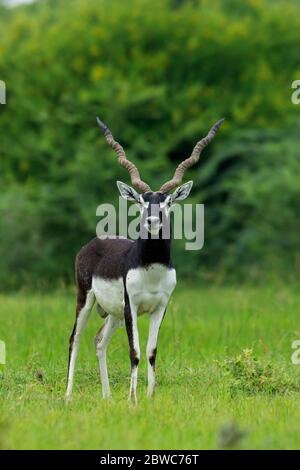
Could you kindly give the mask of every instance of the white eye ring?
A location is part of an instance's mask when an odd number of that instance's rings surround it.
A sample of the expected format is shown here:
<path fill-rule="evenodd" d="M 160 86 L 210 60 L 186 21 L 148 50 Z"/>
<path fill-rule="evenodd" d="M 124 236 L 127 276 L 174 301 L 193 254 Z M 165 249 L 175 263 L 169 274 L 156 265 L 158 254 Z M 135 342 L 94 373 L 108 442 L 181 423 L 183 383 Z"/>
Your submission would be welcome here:
<path fill-rule="evenodd" d="M 161 203 L 160 204 L 160 208 L 163 209 L 166 207 L 170 208 L 172 202 L 170 197 L 169 196 Z"/>
<path fill-rule="evenodd" d="M 140 194 L 139 201 L 139 202 L 142 206 L 143 207 L 147 209 L 149 205 L 149 202 L 146 202 L 144 201 L 142 196 Z"/>

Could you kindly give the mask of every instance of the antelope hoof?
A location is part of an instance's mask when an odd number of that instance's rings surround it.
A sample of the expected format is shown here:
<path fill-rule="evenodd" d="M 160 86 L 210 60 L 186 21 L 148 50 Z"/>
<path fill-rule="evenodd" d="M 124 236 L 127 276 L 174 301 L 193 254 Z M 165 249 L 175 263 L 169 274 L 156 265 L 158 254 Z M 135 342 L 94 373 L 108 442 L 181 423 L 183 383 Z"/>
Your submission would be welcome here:
<path fill-rule="evenodd" d="M 66 393 L 65 398 L 65 403 L 68 404 L 72 401 L 72 395 L 68 393 Z"/>
<path fill-rule="evenodd" d="M 129 395 L 129 396 L 128 400 L 134 405 L 136 406 L 137 404 L 138 403 L 136 394 L 135 394 L 131 391 Z"/>

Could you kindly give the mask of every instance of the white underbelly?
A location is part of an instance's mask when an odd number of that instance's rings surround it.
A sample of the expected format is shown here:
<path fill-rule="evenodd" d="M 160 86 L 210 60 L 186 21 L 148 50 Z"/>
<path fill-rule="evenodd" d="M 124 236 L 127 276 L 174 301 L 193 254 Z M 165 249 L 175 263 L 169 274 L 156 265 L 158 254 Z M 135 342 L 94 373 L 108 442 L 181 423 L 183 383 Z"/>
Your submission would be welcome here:
<path fill-rule="evenodd" d="M 92 281 L 92 289 L 95 295 L 98 305 L 103 309 L 105 313 L 110 314 L 117 317 L 122 318 L 124 317 L 124 287 L 122 278 L 109 280 L 98 277 L 94 277 Z"/>

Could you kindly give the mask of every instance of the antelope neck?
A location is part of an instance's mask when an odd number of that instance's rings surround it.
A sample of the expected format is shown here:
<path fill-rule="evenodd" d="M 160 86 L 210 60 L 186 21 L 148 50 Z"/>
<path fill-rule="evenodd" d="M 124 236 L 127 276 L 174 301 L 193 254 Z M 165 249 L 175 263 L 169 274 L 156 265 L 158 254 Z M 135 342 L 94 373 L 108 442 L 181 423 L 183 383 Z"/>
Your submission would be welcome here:
<path fill-rule="evenodd" d="M 143 239 L 139 238 L 137 241 L 137 257 L 139 261 L 139 266 L 145 266 L 149 265 L 153 263 L 159 263 L 167 266 L 171 266 L 171 239 Z"/>

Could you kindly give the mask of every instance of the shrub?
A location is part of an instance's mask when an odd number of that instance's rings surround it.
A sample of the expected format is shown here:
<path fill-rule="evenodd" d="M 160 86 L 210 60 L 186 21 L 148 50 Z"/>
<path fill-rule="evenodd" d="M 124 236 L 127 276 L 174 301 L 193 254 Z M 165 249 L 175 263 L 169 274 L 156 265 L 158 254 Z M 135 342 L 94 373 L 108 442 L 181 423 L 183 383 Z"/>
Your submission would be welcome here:
<path fill-rule="evenodd" d="M 291 379 L 283 370 L 277 370 L 276 372 L 270 362 L 261 362 L 253 353 L 252 349 L 244 349 L 242 353 L 235 357 L 226 359 L 226 360 L 219 364 L 226 372 L 230 379 L 229 386 L 230 392 L 234 395 L 239 392 L 243 392 L 250 395 L 259 393 L 274 394 L 282 394 L 294 391 L 299 391 L 299 383 L 295 380 Z"/>

